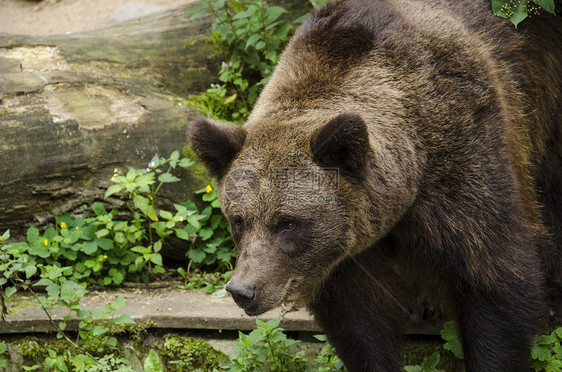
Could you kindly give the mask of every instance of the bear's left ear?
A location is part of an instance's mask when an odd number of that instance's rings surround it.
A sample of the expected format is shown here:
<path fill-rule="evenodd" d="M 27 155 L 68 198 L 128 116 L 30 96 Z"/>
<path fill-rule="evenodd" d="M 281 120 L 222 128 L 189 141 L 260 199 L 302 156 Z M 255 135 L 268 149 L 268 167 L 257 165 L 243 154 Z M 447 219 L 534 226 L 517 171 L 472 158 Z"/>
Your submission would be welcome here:
<path fill-rule="evenodd" d="M 198 158 L 205 166 L 209 171 L 213 177 L 222 178 L 231 162 L 240 151 L 245 141 L 246 135 L 246 131 L 242 126 L 233 125 L 219 124 L 204 118 L 200 118 L 192 122 L 188 135 L 193 150 Z"/>
<path fill-rule="evenodd" d="M 313 158 L 316 163 L 324 167 L 334 167 L 342 169 L 352 173 L 361 170 L 365 162 L 365 159 L 369 150 L 369 138 L 367 128 L 365 123 L 359 115 L 352 113 L 343 113 L 330 120 L 326 125 L 313 134 L 310 144 Z"/>

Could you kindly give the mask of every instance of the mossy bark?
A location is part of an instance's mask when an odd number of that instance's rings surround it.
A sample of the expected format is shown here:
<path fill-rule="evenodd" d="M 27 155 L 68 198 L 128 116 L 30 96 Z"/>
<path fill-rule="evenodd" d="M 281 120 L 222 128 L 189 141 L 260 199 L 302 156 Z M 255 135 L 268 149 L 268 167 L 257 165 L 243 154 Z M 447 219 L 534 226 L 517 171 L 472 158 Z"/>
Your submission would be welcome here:
<path fill-rule="evenodd" d="M 212 58 L 213 48 L 206 38 L 209 20 L 189 21 L 184 8 L 97 30 L 82 33 L 42 37 L 17 35 L 0 35 L 0 230 L 12 229 L 12 235 L 20 235 L 28 224 L 39 225 L 51 220 L 54 214 L 77 213 L 89 208 L 92 202 L 101 199 L 115 168 L 145 167 L 155 153 L 165 156 L 185 146 L 185 135 L 189 122 L 199 114 L 188 107 L 180 105 L 173 100 L 177 95 L 183 98 L 205 90 L 216 78 L 219 61 Z M 177 202 L 190 197 L 193 189 L 202 183 L 189 176 L 190 181 L 176 184 L 164 191 L 164 197 Z"/>

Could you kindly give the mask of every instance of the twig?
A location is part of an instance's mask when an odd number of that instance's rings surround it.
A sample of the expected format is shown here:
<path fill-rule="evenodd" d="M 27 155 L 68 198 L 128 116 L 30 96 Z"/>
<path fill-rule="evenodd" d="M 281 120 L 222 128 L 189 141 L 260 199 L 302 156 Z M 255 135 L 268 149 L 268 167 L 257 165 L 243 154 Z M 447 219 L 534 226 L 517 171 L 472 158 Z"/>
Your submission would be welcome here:
<path fill-rule="evenodd" d="M 45 307 L 35 292 L 28 286 L 28 289 L 39 303 L 41 305 L 41 309 L 45 312 L 48 317 L 50 322 L 58 333 L 60 333 L 71 345 L 85 354 L 99 364 L 99 362 L 97 359 L 67 336 L 67 335 L 58 325 L 52 318 L 49 312 Z"/>

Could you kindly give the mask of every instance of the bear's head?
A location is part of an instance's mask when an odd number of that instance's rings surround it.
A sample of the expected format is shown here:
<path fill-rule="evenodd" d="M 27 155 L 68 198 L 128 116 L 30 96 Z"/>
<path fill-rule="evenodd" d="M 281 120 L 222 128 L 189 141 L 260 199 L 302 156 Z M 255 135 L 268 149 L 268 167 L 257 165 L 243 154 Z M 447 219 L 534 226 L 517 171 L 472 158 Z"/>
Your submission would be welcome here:
<path fill-rule="evenodd" d="M 286 301 L 305 304 L 312 300 L 326 277 L 339 262 L 369 247 L 386 232 L 395 221 L 383 205 L 393 198 L 384 194 L 393 193 L 394 181 L 385 176 L 384 164 L 375 161 L 369 139 L 368 127 L 359 114 L 343 113 L 325 119 L 311 118 L 288 119 L 283 122 L 259 120 L 240 126 L 221 124 L 205 119 L 195 120 L 190 131 L 190 142 L 195 153 L 217 180 L 219 197 L 223 211 L 228 219 L 238 250 L 236 267 L 227 288 L 238 305 L 251 315 L 260 314 Z M 376 169 L 380 174 L 378 178 L 369 175 Z"/>

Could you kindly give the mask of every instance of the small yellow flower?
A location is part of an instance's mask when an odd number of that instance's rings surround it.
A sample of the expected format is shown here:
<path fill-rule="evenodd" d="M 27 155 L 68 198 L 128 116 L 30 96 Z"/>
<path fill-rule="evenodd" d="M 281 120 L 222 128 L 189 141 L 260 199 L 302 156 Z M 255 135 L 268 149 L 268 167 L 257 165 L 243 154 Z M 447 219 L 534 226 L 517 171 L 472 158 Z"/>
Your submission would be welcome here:
<path fill-rule="evenodd" d="M 211 185 L 207 185 L 206 190 L 207 193 L 209 193 L 213 191 L 213 189 Z"/>
<path fill-rule="evenodd" d="M 61 228 L 64 228 L 62 229 L 67 228 L 67 226 L 65 222 L 61 222 L 60 226 L 61 224 Z"/>
<path fill-rule="evenodd" d="M 103 255 L 103 258 L 106 259 L 109 257 L 107 255 Z"/>
<path fill-rule="evenodd" d="M 48 239 L 45 239 L 43 242 L 45 246 L 47 246 L 49 242 Z"/>

